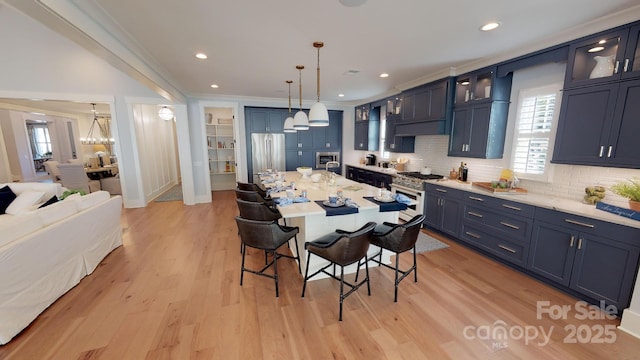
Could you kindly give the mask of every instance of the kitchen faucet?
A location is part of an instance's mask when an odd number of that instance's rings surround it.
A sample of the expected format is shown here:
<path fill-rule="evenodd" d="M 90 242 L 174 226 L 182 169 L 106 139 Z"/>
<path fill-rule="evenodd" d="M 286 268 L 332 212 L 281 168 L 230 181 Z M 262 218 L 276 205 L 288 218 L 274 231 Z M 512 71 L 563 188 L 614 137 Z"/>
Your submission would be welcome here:
<path fill-rule="evenodd" d="M 334 185 L 335 183 L 335 173 L 333 172 L 329 172 L 328 170 L 330 166 L 330 165 L 337 165 L 335 166 L 331 166 L 332 167 L 339 167 L 340 163 L 336 161 L 328 161 L 325 165 L 325 175 L 329 185 Z"/>

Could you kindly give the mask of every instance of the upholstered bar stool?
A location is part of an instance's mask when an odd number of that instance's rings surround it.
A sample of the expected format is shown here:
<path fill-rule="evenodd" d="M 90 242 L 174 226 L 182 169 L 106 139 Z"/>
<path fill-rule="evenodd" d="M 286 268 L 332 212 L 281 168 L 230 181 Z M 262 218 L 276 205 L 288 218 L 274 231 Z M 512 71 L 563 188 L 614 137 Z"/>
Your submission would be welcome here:
<path fill-rule="evenodd" d="M 415 245 L 423 222 L 426 217 L 423 215 L 417 215 L 404 224 L 397 224 L 385 222 L 383 224 L 377 225 L 373 231 L 370 244 L 380 247 L 380 251 L 370 258 L 368 261 L 372 261 L 395 271 L 395 289 L 394 302 L 397 302 L 399 283 L 412 272 L 414 273 L 414 281 L 417 282 L 417 269 Z M 399 263 L 400 253 L 405 252 L 413 248 L 413 266 L 405 271 L 399 269 Z M 381 262 L 382 250 L 384 249 L 394 252 L 396 256 L 395 261 L 395 267 L 393 267 Z"/>
<path fill-rule="evenodd" d="M 278 253 L 277 250 L 291 239 L 295 238 L 297 244 L 297 235 L 299 231 L 299 227 L 288 227 L 280 225 L 275 221 L 261 221 L 246 219 L 239 217 L 235 217 L 242 243 L 242 256 L 240 284 L 242 287 L 244 271 L 249 272 L 257 275 L 274 279 L 275 283 L 276 297 L 279 297 L 277 260 L 281 257 L 285 257 L 295 259 L 299 261 L 299 253 L 295 257 L 284 254 Z M 262 269 L 258 270 L 249 269 L 245 267 L 246 246 L 270 252 L 273 256 L 272 261 L 266 264 Z M 273 276 L 264 272 L 273 265 Z"/>
<path fill-rule="evenodd" d="M 266 199 L 268 197 L 265 189 L 262 188 L 258 185 L 254 183 L 251 183 L 237 182 L 237 189 L 241 190 L 258 192 L 262 197 Z"/>
<path fill-rule="evenodd" d="M 236 189 L 235 191 L 237 199 L 241 199 L 246 201 L 257 202 L 262 202 L 266 204 L 271 207 L 275 208 L 275 202 L 271 199 L 267 199 L 261 195 L 256 191 L 252 191 Z"/>
<path fill-rule="evenodd" d="M 277 221 L 283 217 L 278 210 L 271 208 L 262 202 L 255 202 L 247 201 L 240 199 L 236 199 L 241 218 L 262 221 Z M 295 244 L 296 250 L 296 254 L 299 254 L 298 245 L 297 240 Z M 299 271 L 301 274 L 300 262 L 297 256 Z M 265 257 L 265 264 L 267 260 Z"/>
<path fill-rule="evenodd" d="M 366 282 L 369 296 L 371 295 L 369 280 L 367 253 L 369 246 L 371 236 L 376 224 L 375 222 L 369 222 L 359 229 L 350 233 L 339 229 L 314 241 L 305 243 L 305 247 L 308 252 L 302 296 L 304 298 L 307 282 L 307 280 L 321 273 L 323 273 L 335 279 L 340 281 L 340 301 L 339 320 L 342 321 L 342 312 L 344 299 L 354 292 L 362 285 Z M 344 280 L 344 267 L 359 262 L 364 257 L 365 261 L 366 277 L 362 282 L 353 284 L 349 283 Z M 311 253 L 330 262 L 325 267 L 308 276 Z M 335 276 L 335 265 L 340 266 L 340 277 Z M 344 291 L 344 284 L 351 288 L 345 295 Z M 333 273 L 326 271 L 330 266 L 334 266 Z"/>

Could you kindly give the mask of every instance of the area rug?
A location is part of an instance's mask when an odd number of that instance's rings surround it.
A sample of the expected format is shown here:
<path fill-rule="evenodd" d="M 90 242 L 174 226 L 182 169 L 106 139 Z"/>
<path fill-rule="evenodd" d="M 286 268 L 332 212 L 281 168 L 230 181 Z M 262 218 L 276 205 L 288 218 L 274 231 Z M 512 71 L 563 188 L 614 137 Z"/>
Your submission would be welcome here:
<path fill-rule="evenodd" d="M 155 199 L 156 202 L 179 201 L 183 200 L 182 188 L 180 184 L 173 187 L 165 192 Z"/>
<path fill-rule="evenodd" d="M 442 249 L 450 247 L 446 244 L 420 231 L 416 244 L 416 252 L 419 253 L 427 252 Z M 413 252 L 413 250 L 410 251 Z"/>

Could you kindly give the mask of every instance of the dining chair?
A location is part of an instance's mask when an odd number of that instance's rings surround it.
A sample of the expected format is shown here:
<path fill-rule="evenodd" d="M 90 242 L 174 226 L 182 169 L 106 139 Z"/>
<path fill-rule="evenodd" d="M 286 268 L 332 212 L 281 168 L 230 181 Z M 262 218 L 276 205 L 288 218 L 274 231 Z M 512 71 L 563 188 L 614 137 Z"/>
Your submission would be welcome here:
<path fill-rule="evenodd" d="M 425 216 L 421 214 L 415 216 L 407 222 L 402 224 L 396 224 L 387 222 L 377 225 L 373 231 L 371 238 L 371 244 L 380 247 L 379 252 L 367 259 L 395 271 L 395 287 L 394 302 L 397 302 L 399 283 L 412 272 L 414 273 L 414 281 L 417 282 L 416 242 L 420 232 Z M 413 249 L 413 264 L 408 270 L 399 270 L 399 263 L 400 253 Z M 385 249 L 395 253 L 395 268 L 382 262 L 382 253 Z"/>
<path fill-rule="evenodd" d="M 291 239 L 294 238 L 297 244 L 297 235 L 299 231 L 299 227 L 289 227 L 280 225 L 275 221 L 262 221 L 245 219 L 237 215 L 235 218 L 242 243 L 242 256 L 240 285 L 243 285 L 244 272 L 249 272 L 257 275 L 274 279 L 275 283 L 276 297 L 279 297 L 278 276 L 277 260 L 282 257 L 296 259 L 300 258 L 280 253 L 277 250 Z M 246 247 L 250 247 L 266 251 L 272 254 L 272 260 L 259 270 L 249 269 L 245 267 Z M 273 265 L 273 275 L 264 272 Z"/>
<path fill-rule="evenodd" d="M 305 247 L 308 252 L 302 295 L 304 298 L 307 282 L 309 279 L 321 273 L 325 274 L 336 280 L 340 280 L 340 298 L 339 321 L 342 321 L 342 312 L 344 299 L 354 292 L 362 285 L 366 282 L 369 296 L 371 295 L 368 267 L 367 254 L 370 242 L 371 235 L 377 223 L 373 222 L 369 222 L 357 230 L 350 232 L 338 229 L 313 241 L 305 243 Z M 365 263 L 366 276 L 363 282 L 352 284 L 344 280 L 344 267 L 356 263 L 360 264 L 360 260 L 364 258 Z M 330 262 L 312 275 L 308 275 L 311 254 L 322 258 Z M 340 277 L 335 276 L 335 265 L 340 266 Z M 347 285 L 350 289 L 345 295 L 344 291 L 344 285 Z M 334 267 L 332 273 L 325 270 L 332 266 Z"/>
<path fill-rule="evenodd" d="M 69 189 L 80 189 L 88 193 L 101 190 L 100 180 L 90 180 L 81 164 L 59 164 L 58 167 L 60 174 L 62 186 L 63 186 Z"/>

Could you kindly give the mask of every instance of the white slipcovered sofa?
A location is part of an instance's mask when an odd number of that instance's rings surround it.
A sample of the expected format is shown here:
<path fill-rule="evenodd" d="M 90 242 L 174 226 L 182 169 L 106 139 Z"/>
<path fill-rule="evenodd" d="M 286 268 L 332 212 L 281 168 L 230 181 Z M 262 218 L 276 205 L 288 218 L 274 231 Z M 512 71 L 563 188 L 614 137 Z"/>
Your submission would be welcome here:
<path fill-rule="evenodd" d="M 107 191 L 99 191 L 83 196 L 73 195 L 63 200 L 39 209 L 31 209 L 18 215 L 0 214 L 0 344 L 5 344 L 31 323 L 34 319 L 57 299 L 80 282 L 83 277 L 92 273 L 103 259 L 113 250 L 122 245 L 122 231 L 120 223 L 122 199 L 119 195 L 111 197 Z M 61 184 L 25 183 L 0 184 L 0 190 L 7 184 L 16 195 L 26 191 L 44 191 L 47 199 L 53 195 L 60 196 L 62 191 Z"/>

